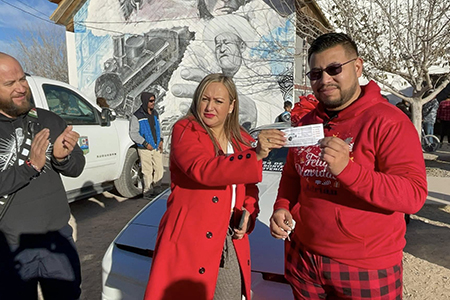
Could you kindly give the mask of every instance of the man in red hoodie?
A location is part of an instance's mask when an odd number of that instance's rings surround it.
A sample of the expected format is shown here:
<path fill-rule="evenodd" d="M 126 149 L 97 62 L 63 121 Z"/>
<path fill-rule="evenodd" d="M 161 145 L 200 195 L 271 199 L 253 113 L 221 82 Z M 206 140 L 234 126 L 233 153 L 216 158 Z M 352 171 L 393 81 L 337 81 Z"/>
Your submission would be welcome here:
<path fill-rule="evenodd" d="M 296 226 L 286 243 L 285 274 L 292 287 L 295 299 L 402 299 L 402 251 L 406 242 L 404 237 L 406 229 L 403 215 L 416 213 L 423 206 L 427 195 L 426 173 L 422 151 L 417 132 L 407 116 L 381 96 L 379 87 L 373 80 L 365 86 L 360 86 L 357 79 L 362 75 L 363 61 L 358 55 L 356 44 L 344 33 L 328 33 L 319 37 L 312 43 L 308 56 L 311 71 L 307 74 L 319 105 L 300 121 L 299 126 L 320 123 L 324 125 L 325 138 L 316 146 L 291 148 L 284 169 L 271 221 L 271 234 L 276 238 L 287 238 L 292 228 L 292 219 L 296 219 Z M 295 206 L 297 212 L 292 215 L 291 210 Z"/>

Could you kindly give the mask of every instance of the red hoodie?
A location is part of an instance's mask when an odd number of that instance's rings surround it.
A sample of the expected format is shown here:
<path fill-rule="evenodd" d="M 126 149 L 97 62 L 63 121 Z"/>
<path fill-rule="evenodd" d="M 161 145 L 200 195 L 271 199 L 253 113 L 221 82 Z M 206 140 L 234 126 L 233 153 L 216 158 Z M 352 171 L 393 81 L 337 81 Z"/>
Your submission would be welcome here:
<path fill-rule="evenodd" d="M 282 177 L 274 209 L 291 209 L 299 202 L 299 212 L 294 214 L 297 224 L 292 238 L 314 253 L 326 256 L 345 264 L 368 269 L 381 269 L 391 267 L 401 262 L 403 249 L 406 243 L 404 236 L 406 229 L 404 213 L 410 214 L 415 213 L 423 206 L 427 196 L 427 186 L 425 166 L 420 143 L 416 129 L 405 114 L 382 98 L 378 85 L 372 81 L 366 86 L 362 86 L 362 97 L 330 119 L 324 111 L 324 106 L 320 104 L 300 121 L 299 125 L 323 123 L 327 124 L 324 129 L 325 136 L 336 136 L 347 142 L 350 148 L 350 161 L 344 170 L 336 177 L 329 173 L 325 162 L 319 158 L 320 148 L 316 146 L 294 148 L 290 149 Z"/>
<path fill-rule="evenodd" d="M 306 96 L 299 96 L 299 102 L 295 103 L 294 107 L 291 111 L 291 123 L 295 128 L 300 121 L 302 117 L 315 108 L 318 104 L 318 102 L 314 95 L 310 94 Z"/>

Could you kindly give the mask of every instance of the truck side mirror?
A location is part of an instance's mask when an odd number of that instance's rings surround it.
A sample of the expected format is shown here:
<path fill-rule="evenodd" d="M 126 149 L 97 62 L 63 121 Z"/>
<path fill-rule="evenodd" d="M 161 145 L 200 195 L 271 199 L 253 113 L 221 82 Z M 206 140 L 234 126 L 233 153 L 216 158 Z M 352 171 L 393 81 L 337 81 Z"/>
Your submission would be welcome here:
<path fill-rule="evenodd" d="M 115 120 L 117 115 L 116 114 L 114 110 L 109 108 L 102 108 L 101 117 L 101 126 L 110 126 L 111 121 L 113 121 Z"/>

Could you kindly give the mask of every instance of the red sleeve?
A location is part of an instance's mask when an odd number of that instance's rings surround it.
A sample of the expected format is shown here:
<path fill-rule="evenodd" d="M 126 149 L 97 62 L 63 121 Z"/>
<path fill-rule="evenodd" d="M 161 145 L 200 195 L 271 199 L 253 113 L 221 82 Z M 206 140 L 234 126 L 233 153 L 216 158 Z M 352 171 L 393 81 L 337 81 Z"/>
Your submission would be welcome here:
<path fill-rule="evenodd" d="M 247 232 L 249 235 L 253 230 L 254 228 L 256 223 L 256 219 L 260 211 L 258 202 L 259 198 L 259 196 L 258 198 L 259 192 L 258 187 L 254 184 L 247 184 L 246 187 L 246 197 L 244 201 L 244 208 L 251 214 L 250 216 L 251 222 L 251 226 Z"/>
<path fill-rule="evenodd" d="M 281 208 L 286 209 L 290 211 L 298 201 L 298 199 L 300 192 L 300 176 L 295 168 L 294 153 L 293 148 L 289 149 L 287 158 L 283 170 L 278 191 L 277 199 L 274 205 L 274 210 Z"/>
<path fill-rule="evenodd" d="M 398 211 L 410 214 L 416 213 L 423 205 L 427 196 L 427 185 L 426 172 L 423 154 L 417 132 L 412 123 L 408 121 L 399 122 L 385 126 L 380 135 L 377 156 L 378 170 L 368 169 L 357 163 L 352 161 L 346 167 L 337 177 L 342 184 L 351 192 L 364 201 L 381 208 L 392 211 Z"/>
<path fill-rule="evenodd" d="M 239 184 L 256 183 L 262 181 L 262 161 L 258 161 L 255 150 L 251 149 L 240 151 L 228 156 L 214 156 L 209 148 L 211 142 L 209 137 L 206 132 L 199 130 L 200 126 L 195 124 L 194 121 L 182 120 L 174 125 L 172 134 L 171 155 L 171 159 L 180 169 L 185 174 L 193 180 L 206 186 L 222 186 L 234 184 Z"/>

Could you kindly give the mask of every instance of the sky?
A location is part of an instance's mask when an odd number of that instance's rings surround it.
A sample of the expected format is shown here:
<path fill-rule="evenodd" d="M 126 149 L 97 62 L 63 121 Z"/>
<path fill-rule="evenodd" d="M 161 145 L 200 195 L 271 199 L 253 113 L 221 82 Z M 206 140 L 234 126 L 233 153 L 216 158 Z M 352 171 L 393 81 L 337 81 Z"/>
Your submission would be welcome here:
<path fill-rule="evenodd" d="M 20 37 L 24 35 L 24 31 L 45 26 L 65 28 L 59 25 L 55 25 L 49 18 L 57 7 L 57 5 L 47 0 L 0 0 L 0 51 L 12 54 L 12 50 L 11 45 L 16 42 L 17 37 Z"/>

